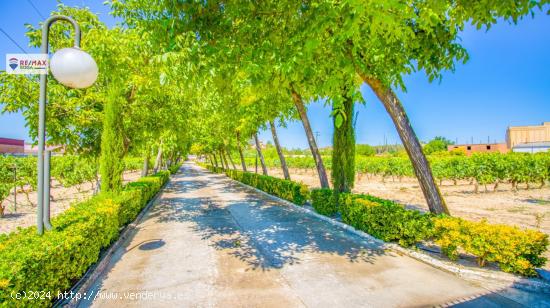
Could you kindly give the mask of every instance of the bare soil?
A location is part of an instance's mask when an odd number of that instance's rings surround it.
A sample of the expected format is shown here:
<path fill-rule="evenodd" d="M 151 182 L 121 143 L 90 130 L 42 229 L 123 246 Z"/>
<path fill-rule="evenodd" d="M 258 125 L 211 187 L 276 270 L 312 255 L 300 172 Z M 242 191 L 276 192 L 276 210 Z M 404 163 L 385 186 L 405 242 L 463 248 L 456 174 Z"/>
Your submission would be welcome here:
<path fill-rule="evenodd" d="M 36 216 L 37 194 L 35 191 L 30 192 L 27 194 L 19 190 L 16 197 L 17 201 L 17 209 L 14 208 L 14 195 L 12 194 L 3 202 L 3 206 L 7 206 L 4 217 L 0 219 L 0 234 L 5 233 L 9 233 L 16 230 L 20 227 L 28 227 L 36 224 Z M 52 197 L 50 203 L 51 217 L 55 217 L 69 208 L 73 204 L 86 199 L 92 196 L 94 191 L 95 186 L 88 182 L 83 184 L 70 187 L 64 187 L 54 180 L 52 181 L 51 194 Z M 124 183 L 137 180 L 140 176 L 140 171 L 132 171 L 130 172 L 125 172 L 123 177 Z"/>
<path fill-rule="evenodd" d="M 440 184 L 440 189 L 452 215 L 475 221 L 486 219 L 492 223 L 515 225 L 525 229 L 535 229 L 550 235 L 550 186 L 546 185 L 542 188 L 527 188 L 521 185 L 517 191 L 513 191 L 510 184 L 499 184 L 497 191 L 493 191 L 493 185 L 487 188 L 487 193 L 483 185 L 479 189 L 479 193 L 474 193 L 474 185 L 467 182 L 460 182 L 455 185 L 451 181 Z M 428 207 L 416 178 L 391 179 L 364 175 L 357 175 L 354 191 L 356 193 L 367 193 L 379 197 L 395 201 L 413 209 L 428 211 Z M 291 169 L 291 180 L 302 182 L 310 187 L 319 187 L 319 180 L 315 170 Z M 272 168 L 268 171 L 270 175 L 282 178 L 282 172 L 278 169 Z"/>

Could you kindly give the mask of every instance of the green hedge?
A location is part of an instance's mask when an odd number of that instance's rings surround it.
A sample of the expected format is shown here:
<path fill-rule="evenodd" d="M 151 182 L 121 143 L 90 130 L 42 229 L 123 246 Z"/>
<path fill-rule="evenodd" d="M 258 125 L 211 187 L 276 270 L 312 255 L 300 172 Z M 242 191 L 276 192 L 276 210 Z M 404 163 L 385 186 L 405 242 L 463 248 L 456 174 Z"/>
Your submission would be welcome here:
<path fill-rule="evenodd" d="M 338 211 L 338 202 L 335 201 L 336 196 L 331 189 L 326 189 L 320 188 L 322 189 L 315 189 L 311 190 L 311 197 L 312 205 L 316 212 L 326 216 L 334 216 Z"/>
<path fill-rule="evenodd" d="M 422 213 L 418 211 L 405 209 L 401 204 L 367 195 L 351 194 L 341 194 L 339 200 L 339 208 L 344 222 L 356 228 L 383 240 L 397 242 L 402 246 L 409 247 L 423 241 L 434 241 L 451 260 L 457 260 L 461 251 L 476 257 L 480 266 L 484 266 L 488 262 L 497 262 L 503 271 L 529 276 L 537 276 L 535 268 L 545 265 L 546 259 L 542 257 L 548 246 L 548 235 L 534 230 L 522 230 L 516 227 L 502 225 L 490 224 L 485 221 L 475 222 L 447 216 L 435 216 L 429 213 Z"/>
<path fill-rule="evenodd" d="M 343 221 L 357 229 L 362 230 L 376 237 L 389 242 L 396 242 L 405 247 L 409 247 L 425 239 L 430 237 L 433 232 L 433 224 L 430 214 L 424 214 L 415 210 L 408 210 L 396 203 L 367 195 L 340 194 L 340 203 Z"/>
<path fill-rule="evenodd" d="M 257 188 L 268 193 L 289 201 L 302 206 L 307 200 L 309 196 L 309 189 L 303 184 L 277 178 L 269 176 L 261 175 L 254 173 L 228 169 L 224 171 L 223 168 L 210 166 L 206 167 L 213 172 L 220 173 L 225 172 L 227 176 L 231 177 L 233 179 L 243 183 Z"/>
<path fill-rule="evenodd" d="M 51 306 L 51 301 L 56 299 L 58 293 L 68 289 L 84 274 L 89 267 L 97 261 L 101 250 L 106 248 L 117 238 L 121 229 L 130 222 L 134 220 L 141 210 L 169 178 L 169 171 L 161 171 L 155 175 L 142 178 L 125 186 L 124 190 L 116 194 L 100 194 L 86 201 L 77 204 L 53 219 L 54 229 L 41 236 L 37 235 L 35 227 L 24 228 L 9 234 L 0 235 L 0 307 L 24 306 Z M 51 297 L 44 300 L 14 299 L 10 295 L 26 291 L 43 291 L 45 295 Z"/>
<path fill-rule="evenodd" d="M 182 164 L 178 164 L 180 163 L 176 164 L 175 164 L 169 167 L 168 169 L 170 172 L 170 174 L 174 174 L 178 172 Z"/>

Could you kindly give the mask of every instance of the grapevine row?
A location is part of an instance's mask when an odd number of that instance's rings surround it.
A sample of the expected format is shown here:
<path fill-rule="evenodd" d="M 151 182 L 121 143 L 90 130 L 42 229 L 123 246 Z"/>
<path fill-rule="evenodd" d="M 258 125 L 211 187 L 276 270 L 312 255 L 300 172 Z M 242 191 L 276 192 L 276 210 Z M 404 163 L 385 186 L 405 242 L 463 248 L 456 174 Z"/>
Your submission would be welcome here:
<path fill-rule="evenodd" d="M 499 183 L 511 183 L 514 189 L 520 184 L 524 184 L 529 188 L 532 184 L 543 186 L 550 178 L 550 153 L 538 153 L 534 154 L 524 153 L 511 153 L 506 154 L 494 153 L 477 153 L 471 156 L 429 156 L 429 162 L 435 178 L 441 181 L 445 180 L 452 181 L 456 184 L 459 181 L 469 181 L 477 185 L 495 185 L 495 190 Z M 411 161 L 406 157 L 378 156 L 371 157 L 357 156 L 356 163 L 356 172 L 361 175 L 370 175 L 380 176 L 384 179 L 388 178 L 399 179 L 406 177 L 414 177 Z M 287 157 L 287 163 L 290 168 L 307 169 L 315 169 L 315 163 L 312 157 Z M 266 164 L 271 167 L 279 167 L 280 163 L 277 158 L 266 158 Z M 330 156 L 324 156 L 324 161 L 327 168 L 331 168 Z M 247 166 L 254 166 L 256 159 L 248 157 Z"/>

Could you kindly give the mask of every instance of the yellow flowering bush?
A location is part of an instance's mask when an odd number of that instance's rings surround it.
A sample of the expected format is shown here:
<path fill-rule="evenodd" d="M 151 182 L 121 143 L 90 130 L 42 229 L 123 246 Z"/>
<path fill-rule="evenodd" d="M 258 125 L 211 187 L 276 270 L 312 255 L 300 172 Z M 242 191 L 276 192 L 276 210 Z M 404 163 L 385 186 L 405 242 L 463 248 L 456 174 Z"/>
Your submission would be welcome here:
<path fill-rule="evenodd" d="M 488 262 L 497 262 L 503 271 L 522 274 L 528 276 L 536 276 L 535 267 L 543 266 L 547 259 L 542 256 L 548 245 L 548 235 L 532 230 L 522 230 L 516 227 L 504 225 L 490 224 L 486 221 L 475 222 L 453 217 L 443 216 L 434 219 L 435 233 L 435 242 L 441 247 L 443 252 L 451 259 L 456 260 L 461 251 L 476 256 L 478 265 L 483 266 Z"/>

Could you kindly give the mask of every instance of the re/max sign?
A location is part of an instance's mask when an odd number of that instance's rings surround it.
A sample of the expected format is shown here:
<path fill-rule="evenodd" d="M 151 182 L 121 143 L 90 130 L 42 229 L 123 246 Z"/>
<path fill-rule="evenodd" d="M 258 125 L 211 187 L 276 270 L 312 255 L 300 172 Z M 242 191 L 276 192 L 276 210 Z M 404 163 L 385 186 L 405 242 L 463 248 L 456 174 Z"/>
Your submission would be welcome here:
<path fill-rule="evenodd" d="M 47 60 L 39 60 L 33 59 L 35 60 L 20 60 L 19 63 L 21 69 L 30 69 L 35 68 L 46 67 L 47 65 Z"/>
<path fill-rule="evenodd" d="M 6 72 L 9 74 L 48 74 L 48 54 L 6 54 Z"/>

